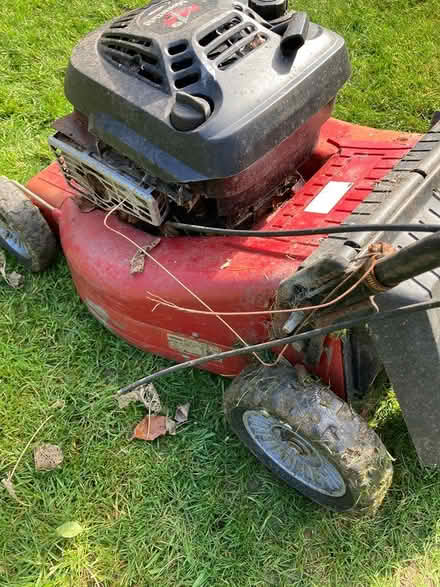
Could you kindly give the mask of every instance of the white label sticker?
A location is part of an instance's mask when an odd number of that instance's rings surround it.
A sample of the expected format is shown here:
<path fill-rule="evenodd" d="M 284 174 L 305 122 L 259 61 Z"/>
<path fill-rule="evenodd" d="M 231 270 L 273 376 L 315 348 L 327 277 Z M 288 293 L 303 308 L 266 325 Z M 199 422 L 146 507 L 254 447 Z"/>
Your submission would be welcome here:
<path fill-rule="evenodd" d="M 168 333 L 168 344 L 170 348 L 179 352 L 184 355 L 187 354 L 199 356 L 206 356 L 217 353 L 222 352 L 223 349 L 215 345 L 208 342 L 196 340 L 174 334 Z"/>
<path fill-rule="evenodd" d="M 329 213 L 333 208 L 350 189 L 354 183 L 346 182 L 330 181 L 308 205 L 304 210 L 306 212 L 325 214 Z"/>

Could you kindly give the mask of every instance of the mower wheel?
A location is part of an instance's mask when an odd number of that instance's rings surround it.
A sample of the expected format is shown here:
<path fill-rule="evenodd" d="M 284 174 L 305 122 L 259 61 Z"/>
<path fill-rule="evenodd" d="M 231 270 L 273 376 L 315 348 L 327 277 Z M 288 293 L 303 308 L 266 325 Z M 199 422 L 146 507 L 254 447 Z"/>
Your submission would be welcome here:
<path fill-rule="evenodd" d="M 48 267 L 55 258 L 57 245 L 56 240 L 49 226 L 37 207 L 21 191 L 15 184 L 4 179 L 0 179 L 0 246 L 6 249 L 18 259 L 20 263 L 35 272 L 41 271 Z"/>
<path fill-rule="evenodd" d="M 349 405 L 333 393 L 323 384 L 308 377 L 300 377 L 292 366 L 284 364 L 270 368 L 253 365 L 242 372 L 233 382 L 225 394 L 225 412 L 232 429 L 253 454 L 278 477 L 307 497 L 336 511 L 351 511 L 359 513 L 374 513 L 383 500 L 392 480 L 393 469 L 391 457 L 378 436 L 359 415 L 353 412 Z"/>

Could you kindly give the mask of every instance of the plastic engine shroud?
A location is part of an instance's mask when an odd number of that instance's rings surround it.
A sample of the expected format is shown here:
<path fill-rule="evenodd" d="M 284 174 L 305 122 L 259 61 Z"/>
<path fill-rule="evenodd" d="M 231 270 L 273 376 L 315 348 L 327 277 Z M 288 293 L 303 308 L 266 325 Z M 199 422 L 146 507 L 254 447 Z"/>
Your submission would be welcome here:
<path fill-rule="evenodd" d="M 280 35 L 272 31 L 269 24 L 240 2 L 228 0 L 165 0 L 131 12 L 105 25 L 82 40 L 73 52 L 65 82 L 66 95 L 77 111 L 88 117 L 90 131 L 101 140 L 140 165 L 148 173 L 165 181 L 183 183 L 209 180 L 234 176 L 246 169 L 307 123 L 309 119 L 332 101 L 349 76 L 350 67 L 344 41 L 339 35 L 314 24 L 310 25 L 305 44 L 294 55 L 284 56 L 280 49 Z M 174 128 L 170 114 L 187 98 L 200 118 L 194 129 L 184 132 Z"/>

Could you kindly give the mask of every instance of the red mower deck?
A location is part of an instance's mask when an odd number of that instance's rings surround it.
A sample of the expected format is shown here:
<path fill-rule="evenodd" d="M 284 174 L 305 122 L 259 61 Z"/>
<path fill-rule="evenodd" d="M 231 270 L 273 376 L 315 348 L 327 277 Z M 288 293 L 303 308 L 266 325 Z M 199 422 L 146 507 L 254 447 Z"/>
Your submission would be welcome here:
<path fill-rule="evenodd" d="M 150 260 L 146 259 L 144 273 L 130 274 L 130 262 L 136 251 L 135 247 L 104 227 L 105 212 L 97 210 L 86 213 L 80 211 L 57 165 L 53 164 L 28 182 L 29 189 L 55 207 L 54 211 L 42 210 L 52 225 L 57 222 L 63 249 L 79 294 L 93 315 L 111 331 L 139 348 L 179 361 L 232 348 L 238 340 L 215 316 L 193 315 L 159 305 L 153 312 L 155 304 L 146 298 L 148 292 L 185 308 L 204 309 L 184 289 Z M 269 239 L 233 237 L 181 236 L 163 238 L 151 254 L 217 312 L 269 310 L 281 281 L 294 273 L 317 248 L 325 236 Z M 374 187 L 417 142 L 419 135 L 371 129 L 331 119 L 322 128 L 319 142 L 307 164 L 301 169 L 306 184 L 255 228 L 259 230 L 270 230 L 339 225 L 361 204 Z M 341 396 L 345 396 L 344 373 L 340 340 L 334 337 L 327 337 L 325 351 L 315 372 Z M 227 322 L 250 344 L 270 339 L 270 314 L 265 315 L 226 317 Z M 330 182 L 347 182 L 351 185 L 327 214 L 305 210 Z M 109 220 L 110 225 L 144 247 L 157 238 L 126 224 L 113 215 Z M 242 370 L 248 359 L 235 357 L 221 362 L 206 363 L 203 368 L 222 375 L 234 376 Z M 301 357 L 290 349 L 288 357 L 295 362 L 301 362 Z"/>

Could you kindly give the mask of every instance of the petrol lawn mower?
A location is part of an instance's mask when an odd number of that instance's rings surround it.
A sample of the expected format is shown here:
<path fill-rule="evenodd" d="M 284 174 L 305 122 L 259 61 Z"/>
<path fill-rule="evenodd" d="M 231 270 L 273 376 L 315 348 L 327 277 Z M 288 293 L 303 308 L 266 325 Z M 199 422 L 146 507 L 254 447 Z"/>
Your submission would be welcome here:
<path fill-rule="evenodd" d="M 384 367 L 395 391 L 422 465 L 437 466 L 440 460 L 440 123 L 436 121 L 425 136 L 366 128 L 330 118 L 335 98 L 351 73 L 345 42 L 339 35 L 311 22 L 305 12 L 288 12 L 287 0 L 155 0 L 146 7 L 136 9 L 92 32 L 74 50 L 65 78 L 65 91 L 74 113 L 54 122 L 55 134 L 48 140 L 57 160 L 23 186 L 3 178 L 0 182 L 0 243 L 33 271 L 44 270 L 55 257 L 58 236 L 79 295 L 92 314 L 111 331 L 141 349 L 234 379 L 225 395 L 225 414 L 233 429 L 255 456 L 288 484 L 315 501 L 338 511 L 373 512 L 381 503 L 392 480 L 392 458 L 378 436 L 351 406 L 359 404 Z M 269 347 L 272 354 L 258 354 Z"/>

